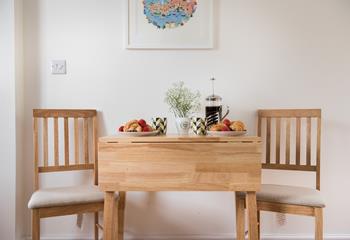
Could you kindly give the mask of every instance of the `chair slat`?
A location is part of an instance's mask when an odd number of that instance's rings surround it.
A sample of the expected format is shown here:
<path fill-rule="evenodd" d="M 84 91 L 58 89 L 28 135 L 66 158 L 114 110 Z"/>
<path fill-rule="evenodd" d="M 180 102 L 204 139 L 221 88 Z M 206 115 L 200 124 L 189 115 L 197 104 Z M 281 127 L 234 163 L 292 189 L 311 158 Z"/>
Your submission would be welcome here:
<path fill-rule="evenodd" d="M 84 156 L 85 164 L 88 164 L 89 162 L 89 151 L 88 134 L 88 118 L 84 118 L 83 123 L 83 131 L 84 129 L 83 133 L 84 149 Z"/>
<path fill-rule="evenodd" d="M 290 163 L 290 136 L 291 138 L 290 134 L 290 130 L 291 132 L 290 127 L 291 125 L 290 118 L 286 118 L 288 119 L 285 119 L 286 123 L 286 157 L 285 155 L 286 160 L 286 164 L 289 165 Z"/>
<path fill-rule="evenodd" d="M 65 117 L 64 120 L 64 143 L 65 149 L 64 147 L 65 157 L 65 165 L 68 166 L 69 164 L 69 132 L 68 117 Z"/>
<path fill-rule="evenodd" d="M 79 145 L 79 122 L 78 118 L 74 118 L 74 138 L 75 154 L 75 164 L 79 164 L 79 148 L 80 150 Z"/>
<path fill-rule="evenodd" d="M 266 134 L 266 163 L 270 163 L 270 157 L 271 159 L 270 153 L 271 149 L 270 145 L 271 147 L 271 118 L 268 117 L 266 120 L 266 126 L 267 124 L 266 129 L 267 127 Z"/>
<path fill-rule="evenodd" d="M 296 118 L 296 165 L 300 165 L 301 151 L 300 152 L 301 144 L 301 118 L 297 117 L 299 118 Z"/>
<path fill-rule="evenodd" d="M 316 174 L 316 189 L 320 190 L 320 158 L 321 140 L 321 119 L 319 116 L 317 119 L 317 141 L 316 158 L 316 165 L 317 169 Z"/>
<path fill-rule="evenodd" d="M 59 165 L 59 138 L 58 123 L 58 119 L 56 116 L 54 119 L 54 165 L 57 166 Z"/>
<path fill-rule="evenodd" d="M 95 115 L 93 118 L 93 137 L 92 135 L 93 143 L 92 151 L 93 153 L 93 162 L 95 167 L 94 172 L 94 182 L 97 186 L 98 182 L 98 153 L 97 148 L 98 150 L 97 130 L 97 118 Z"/>
<path fill-rule="evenodd" d="M 39 165 L 39 149 L 38 130 L 38 120 L 37 118 L 33 118 L 33 146 L 34 150 L 33 154 L 34 160 L 34 187 L 36 191 L 39 187 L 38 167 Z"/>
<path fill-rule="evenodd" d="M 307 118 L 307 138 L 306 155 L 306 165 L 310 166 L 311 164 L 311 118 Z"/>
<path fill-rule="evenodd" d="M 277 118 L 275 119 L 276 123 L 275 125 L 276 129 L 276 164 L 279 164 L 280 162 L 280 140 L 281 130 L 280 132 L 281 124 L 281 118 Z"/>
<path fill-rule="evenodd" d="M 43 118 L 43 158 L 44 166 L 48 166 L 48 120 L 45 116 L 45 118 Z"/>

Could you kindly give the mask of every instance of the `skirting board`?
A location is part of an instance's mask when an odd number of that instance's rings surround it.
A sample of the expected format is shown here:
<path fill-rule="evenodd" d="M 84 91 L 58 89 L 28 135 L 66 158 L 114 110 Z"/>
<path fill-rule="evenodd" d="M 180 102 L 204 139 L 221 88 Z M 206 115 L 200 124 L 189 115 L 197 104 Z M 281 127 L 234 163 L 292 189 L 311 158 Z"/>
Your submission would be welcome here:
<path fill-rule="evenodd" d="M 193 235 L 182 235 L 184 236 L 176 235 L 163 235 L 161 236 L 126 236 L 124 240 L 233 240 L 235 239 L 228 235 L 215 236 Z M 311 235 L 288 235 L 268 234 L 264 234 L 261 239 L 266 240 L 313 240 L 315 236 Z M 73 236 L 69 236 L 59 236 L 41 237 L 41 240 L 90 240 L 94 239 L 90 236 L 89 237 Z M 350 234 L 328 234 L 324 236 L 324 240 L 350 240 Z M 26 240 L 31 240 L 31 236 L 23 239 Z"/>

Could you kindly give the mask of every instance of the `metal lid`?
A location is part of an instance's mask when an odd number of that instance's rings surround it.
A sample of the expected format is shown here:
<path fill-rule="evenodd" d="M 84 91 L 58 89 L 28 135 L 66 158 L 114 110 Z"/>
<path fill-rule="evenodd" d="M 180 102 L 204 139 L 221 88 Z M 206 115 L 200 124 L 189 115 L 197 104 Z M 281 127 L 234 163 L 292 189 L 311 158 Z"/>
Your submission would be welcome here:
<path fill-rule="evenodd" d="M 206 101 L 221 101 L 222 99 L 223 98 L 217 95 L 211 94 L 213 95 L 208 96 L 206 99 Z"/>
<path fill-rule="evenodd" d="M 212 78 L 210 78 L 211 83 L 212 81 L 212 90 L 213 94 L 208 96 L 206 99 L 206 101 L 221 101 L 222 99 L 223 98 L 219 96 L 214 94 L 214 83 L 215 79 L 213 76 Z"/>

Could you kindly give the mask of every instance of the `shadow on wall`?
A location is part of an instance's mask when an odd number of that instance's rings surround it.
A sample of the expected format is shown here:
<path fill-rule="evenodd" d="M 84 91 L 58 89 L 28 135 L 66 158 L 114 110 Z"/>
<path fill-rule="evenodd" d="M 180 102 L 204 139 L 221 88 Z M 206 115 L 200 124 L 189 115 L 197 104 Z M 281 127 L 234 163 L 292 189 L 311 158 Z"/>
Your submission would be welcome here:
<path fill-rule="evenodd" d="M 23 12 L 23 38 L 24 46 L 23 44 L 24 82 L 24 114 L 23 112 L 24 129 L 23 150 L 25 159 L 22 159 L 22 168 L 26 171 L 23 180 L 23 185 L 25 190 L 23 199 L 21 201 L 25 209 L 27 209 L 27 204 L 33 190 L 33 180 L 34 166 L 32 158 L 33 154 L 32 127 L 32 109 L 41 107 L 40 102 L 41 99 L 40 68 L 39 60 L 41 55 L 40 48 L 40 9 L 38 0 L 33 0 L 29 1 L 23 1 L 23 8 L 27 10 Z M 25 228 L 25 232 L 30 232 L 30 211 L 26 210 L 23 214 L 22 223 Z"/>
<path fill-rule="evenodd" d="M 102 111 L 98 111 L 97 113 L 98 127 L 98 137 L 105 136 L 107 135 L 107 132 L 105 120 L 105 116 L 103 112 Z"/>
<path fill-rule="evenodd" d="M 171 229 L 172 232 L 181 233 L 187 232 L 191 233 L 190 225 L 186 224 L 185 222 L 182 224 L 178 221 L 171 220 L 171 218 L 167 218 L 167 215 L 163 208 L 155 208 L 152 206 L 161 206 L 162 203 L 157 196 L 157 192 L 148 192 L 144 194 L 143 199 L 138 198 L 137 201 L 127 201 L 126 210 L 126 223 L 132 223 L 130 224 L 126 224 L 125 233 L 130 236 L 137 237 L 142 232 L 147 232 L 148 228 L 156 229 L 159 227 L 154 225 L 160 222 L 163 224 L 161 226 L 163 230 L 166 229 Z M 136 203 L 146 203 L 141 206 Z M 143 216 L 142 218 L 138 217 L 136 220 L 135 216 Z M 152 212 L 150 217 L 150 208 L 152 208 Z M 155 219 L 156 222 L 151 220 Z"/>
<path fill-rule="evenodd" d="M 204 192 L 200 193 L 196 192 L 169 192 L 165 193 L 149 192 L 130 192 L 127 194 L 126 215 L 126 224 L 125 233 L 127 237 L 138 239 L 146 238 L 158 238 L 161 236 L 166 236 L 169 238 L 181 239 L 185 236 L 204 236 L 207 234 L 212 235 L 213 232 L 218 233 L 225 233 L 224 229 L 228 226 L 234 226 L 233 194 L 229 193 L 222 193 L 218 192 L 212 193 Z M 198 198 L 198 195 L 207 200 L 205 203 L 198 203 L 195 207 L 187 203 Z M 229 215 L 230 222 L 223 223 L 214 219 L 225 218 Z M 229 207 L 224 211 L 219 210 L 218 206 L 227 205 Z M 206 229 L 202 228 L 207 225 Z M 201 211 L 205 209 L 209 211 Z M 230 236 L 234 233 L 229 233 Z"/>

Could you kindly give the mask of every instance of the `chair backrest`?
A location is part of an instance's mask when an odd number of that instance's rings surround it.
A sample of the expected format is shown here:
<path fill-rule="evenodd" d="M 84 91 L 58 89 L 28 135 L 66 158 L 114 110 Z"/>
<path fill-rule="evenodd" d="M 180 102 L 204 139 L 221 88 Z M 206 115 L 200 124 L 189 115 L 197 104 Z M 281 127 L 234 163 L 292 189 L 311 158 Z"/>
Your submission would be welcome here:
<path fill-rule="evenodd" d="M 39 174 L 42 173 L 67 171 L 82 170 L 94 170 L 94 183 L 96 186 L 98 182 L 97 167 L 97 112 L 96 110 L 40 109 L 33 109 L 33 132 L 34 154 L 34 183 L 36 191 L 39 187 Z M 70 135 L 69 124 L 70 122 L 74 128 L 74 133 L 72 138 L 74 143 L 74 161 L 70 157 L 70 143 Z M 53 142 L 53 148 L 49 148 L 49 118 L 53 126 Z M 60 161 L 60 135 L 62 135 L 63 139 L 62 145 L 64 161 Z M 49 151 L 53 149 L 53 157 L 49 158 Z M 59 124 L 63 119 L 63 129 L 60 129 Z M 82 122 L 82 133 L 80 133 L 80 122 Z M 82 143 L 81 140 L 81 134 L 82 136 Z M 39 153 L 40 150 L 42 154 Z"/>
<path fill-rule="evenodd" d="M 301 171 L 311 171 L 316 173 L 316 188 L 320 190 L 320 156 L 321 134 L 321 109 L 282 109 L 274 110 L 258 110 L 258 135 L 265 139 L 266 147 L 265 157 L 262 164 L 262 168 L 269 169 L 292 170 Z M 272 158 L 273 154 L 275 157 L 274 162 Z M 294 155 L 293 159 L 290 157 Z"/>

